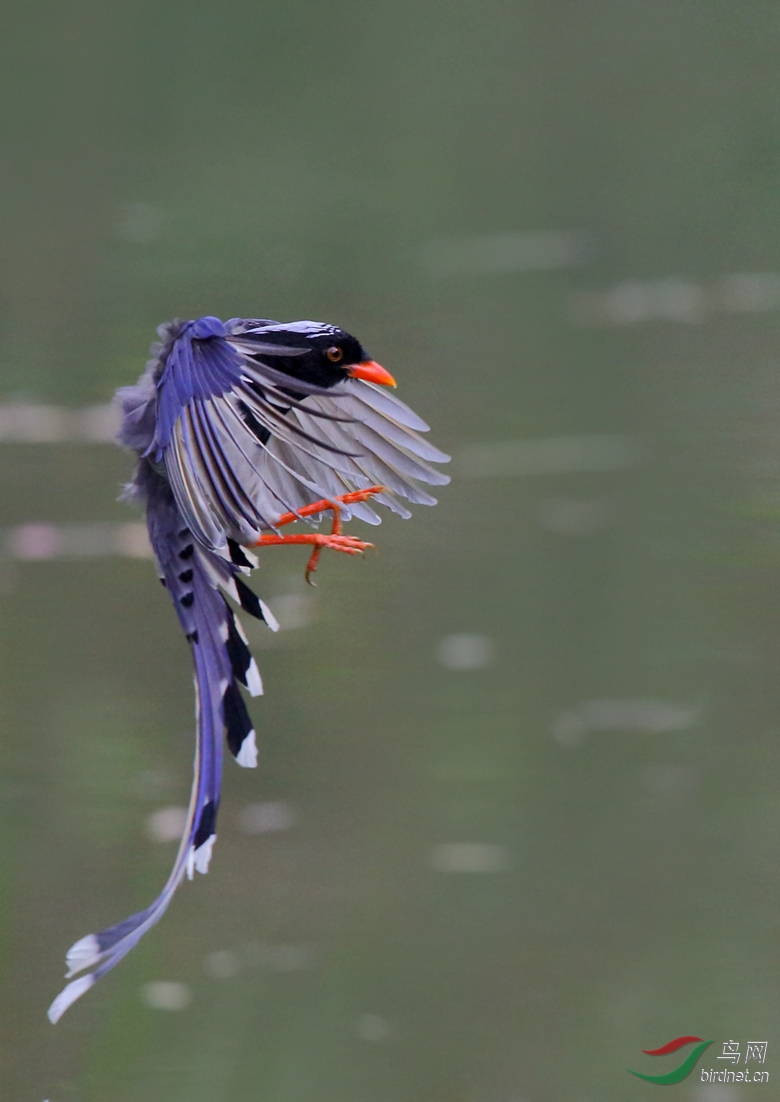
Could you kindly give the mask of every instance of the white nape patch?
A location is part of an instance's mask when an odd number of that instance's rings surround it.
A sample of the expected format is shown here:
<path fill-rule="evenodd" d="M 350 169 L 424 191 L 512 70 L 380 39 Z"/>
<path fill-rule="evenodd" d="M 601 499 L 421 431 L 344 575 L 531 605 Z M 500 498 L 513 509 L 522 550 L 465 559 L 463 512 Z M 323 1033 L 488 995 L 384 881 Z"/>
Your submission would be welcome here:
<path fill-rule="evenodd" d="M 261 675 L 254 659 L 251 659 L 250 664 L 246 671 L 246 686 L 251 696 L 255 697 L 263 694 L 264 690 Z"/>
<path fill-rule="evenodd" d="M 229 635 L 229 625 L 227 620 L 219 624 L 219 635 L 223 642 L 227 642 Z"/>
<path fill-rule="evenodd" d="M 90 934 L 77 941 L 68 951 L 66 955 L 66 963 L 69 969 L 66 975 L 68 979 L 85 968 L 96 963 L 100 957 L 100 947 L 97 939 L 94 934 Z"/>
<path fill-rule="evenodd" d="M 261 599 L 259 602 L 263 615 L 265 621 L 270 629 L 275 632 L 279 631 L 279 623 L 276 618 L 265 603 Z"/>
<path fill-rule="evenodd" d="M 226 679 L 222 678 L 219 682 L 219 692 L 222 697 L 228 688 L 230 682 Z"/>
<path fill-rule="evenodd" d="M 213 847 L 217 837 L 216 833 L 212 835 L 196 849 L 191 847 L 188 854 L 186 869 L 188 879 L 192 880 L 195 871 L 205 875 L 208 871 Z"/>
<path fill-rule="evenodd" d="M 47 1014 L 50 1021 L 55 1024 L 69 1007 L 95 983 L 95 977 L 91 974 L 72 981 L 64 989 L 55 999 L 49 1008 Z"/>
<path fill-rule="evenodd" d="M 239 765 L 245 768 L 256 768 L 257 764 L 258 756 L 255 731 L 252 729 L 244 739 L 238 754 L 235 759 Z"/>

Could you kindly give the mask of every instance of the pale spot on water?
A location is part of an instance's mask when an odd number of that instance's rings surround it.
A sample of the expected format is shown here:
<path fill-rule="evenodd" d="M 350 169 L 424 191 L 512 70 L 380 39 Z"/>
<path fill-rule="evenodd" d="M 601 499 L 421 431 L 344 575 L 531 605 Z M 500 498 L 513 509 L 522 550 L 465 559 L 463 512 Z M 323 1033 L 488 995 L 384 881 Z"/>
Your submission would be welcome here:
<path fill-rule="evenodd" d="M 192 999 L 192 992 L 189 986 L 183 983 L 175 981 L 154 981 L 143 985 L 140 991 L 140 997 L 147 1006 L 154 1009 L 169 1011 L 178 1011 L 186 1009 Z"/>
<path fill-rule="evenodd" d="M 381 1016 L 374 1013 L 365 1013 L 358 1018 L 355 1024 L 355 1031 L 359 1038 L 368 1042 L 375 1042 L 380 1041 L 388 1037 L 391 1031 L 388 1022 Z"/>
<path fill-rule="evenodd" d="M 293 827 L 296 822 L 296 814 L 294 808 L 288 803 L 284 801 L 270 801 L 250 804 L 240 810 L 237 817 L 239 829 L 247 834 L 255 835 L 285 831 Z"/>
<path fill-rule="evenodd" d="M 731 1085 L 707 1084 L 699 1084 L 693 1090 L 691 1096 L 691 1102 L 739 1102 L 743 1096 L 739 1089 Z"/>
<path fill-rule="evenodd" d="M 509 863 L 508 854 L 504 846 L 494 844 L 472 843 L 445 843 L 433 847 L 430 856 L 431 864 L 436 871 L 451 873 L 494 873 L 506 871 Z"/>
<path fill-rule="evenodd" d="M 472 670 L 485 668 L 492 662 L 494 655 L 494 646 L 492 641 L 486 636 L 474 633 L 457 633 L 445 636 L 441 639 L 436 649 L 436 655 L 440 664 L 449 669 L 458 670 Z"/>
<path fill-rule="evenodd" d="M 238 956 L 230 950 L 218 950 L 208 955 L 204 962 L 204 968 L 208 975 L 216 979 L 228 979 L 233 977 L 238 973 L 240 965 Z"/>
<path fill-rule="evenodd" d="M 309 595 L 300 593 L 288 593 L 272 597 L 271 603 L 281 631 L 295 630 L 308 626 L 313 619 L 314 607 L 314 601 Z"/>
<path fill-rule="evenodd" d="M 147 820 L 147 834 L 153 842 L 162 843 L 178 841 L 181 837 L 185 827 L 187 818 L 187 811 L 186 807 L 173 806 L 162 808 L 151 814 Z"/>

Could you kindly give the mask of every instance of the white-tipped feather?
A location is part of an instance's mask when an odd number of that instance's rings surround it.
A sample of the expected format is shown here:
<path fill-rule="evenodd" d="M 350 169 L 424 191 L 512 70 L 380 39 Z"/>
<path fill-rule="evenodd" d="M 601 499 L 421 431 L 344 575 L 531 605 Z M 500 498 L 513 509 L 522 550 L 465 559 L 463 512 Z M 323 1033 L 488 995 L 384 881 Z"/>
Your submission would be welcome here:
<path fill-rule="evenodd" d="M 259 561 L 258 557 L 245 546 L 242 545 L 241 550 L 244 556 L 250 564 L 251 569 L 257 568 Z M 245 567 L 241 570 L 249 572 Z"/>
<path fill-rule="evenodd" d="M 88 975 L 70 982 L 55 999 L 49 1008 L 47 1014 L 50 1021 L 55 1024 L 69 1007 L 95 983 L 94 975 Z"/>
<path fill-rule="evenodd" d="M 196 849 L 191 846 L 187 860 L 186 869 L 187 879 L 193 880 L 195 870 L 202 874 L 207 874 L 211 858 L 213 846 L 217 838 L 217 834 L 213 834 Z"/>
<path fill-rule="evenodd" d="M 251 696 L 256 697 L 264 694 L 264 689 L 261 676 L 255 660 L 251 659 L 249 666 L 246 671 L 246 686 Z"/>
<path fill-rule="evenodd" d="M 147 495 L 150 537 L 200 670 L 195 679 L 199 737 L 187 824 L 173 870 L 160 896 L 151 906 L 108 930 L 79 939 L 67 953 L 68 978 L 85 969 L 93 970 L 68 983 L 47 1012 L 53 1023 L 101 976 L 111 969 L 162 916 L 183 877 L 207 872 L 216 836 L 215 832 L 196 848 L 205 809 L 211 804 L 211 824 L 219 799 L 219 739 L 225 724 L 226 692 L 242 680 L 253 697 L 264 692 L 259 670 L 243 647 L 234 648 L 230 629 L 232 613 L 209 587 L 223 590 L 239 605 L 242 599 L 234 578 L 258 565 L 250 548 L 285 514 L 362 489 L 381 485 L 385 489 L 370 500 L 344 507 L 343 520 L 355 515 L 370 523 L 380 522 L 371 505 L 384 505 L 403 517 L 411 515 L 404 502 L 433 504 L 436 500 L 418 484 L 441 485 L 449 479 L 428 465 L 448 458 L 417 435 L 429 426 L 384 388 L 355 378 L 327 390 L 299 379 L 295 383 L 296 399 L 287 394 L 287 376 L 272 365 L 279 343 L 234 338 L 232 349 L 202 335 L 215 333 L 215 319 L 204 318 L 190 331 L 178 323 L 160 328 L 163 341 L 139 386 L 121 391 L 124 418 L 120 440 L 143 457 L 130 493 L 140 499 Z M 336 328 L 306 321 L 285 326 L 264 322 L 236 322 L 226 330 L 235 337 L 264 329 L 301 334 L 301 341 L 285 347 L 288 356 L 307 353 L 309 336 L 339 334 Z M 258 756 L 255 730 L 248 731 L 236 759 L 242 767 L 255 768 Z M 269 628 L 278 632 L 280 624 L 261 600 L 258 608 Z M 233 564 L 230 540 L 240 545 L 246 560 Z M 236 630 L 248 648 L 245 632 L 236 618 Z M 166 479 L 176 505 L 159 478 Z M 325 516 L 308 521 L 315 527 Z M 179 564 L 194 555 L 189 567 Z"/>
<path fill-rule="evenodd" d="M 376 500 L 406 517 L 410 512 L 397 498 L 431 506 L 436 499 L 421 489 L 418 482 L 442 486 L 450 479 L 427 464 L 446 462 L 448 457 L 419 436 L 429 426 L 383 387 L 355 379 L 329 391 L 315 390 L 285 409 L 276 370 L 253 360 L 226 392 L 195 400 L 182 411 L 166 454 L 167 471 L 177 502 L 199 543 L 226 558 L 225 537 L 236 540 L 243 547 L 253 545 L 254 533 L 273 528 L 274 519 L 286 511 L 296 511 L 319 498 L 381 483 L 387 491 Z M 271 434 L 264 443 L 257 434 L 257 426 Z M 366 507 L 364 519 L 375 520 L 375 513 Z M 342 482 L 338 489 L 326 489 Z"/>
<path fill-rule="evenodd" d="M 245 768 L 256 768 L 258 757 L 255 732 L 253 729 L 245 738 L 235 759 L 239 765 Z"/>
<path fill-rule="evenodd" d="M 236 603 L 240 603 L 240 597 L 235 582 L 232 577 L 220 581 L 220 584 L 223 589 Z"/>
<path fill-rule="evenodd" d="M 249 641 L 242 624 L 238 616 L 234 614 L 234 618 L 233 620 L 235 628 L 239 636 L 244 643 L 248 645 Z"/>
<path fill-rule="evenodd" d="M 267 605 L 261 600 L 259 600 L 264 619 L 267 625 L 272 631 L 277 632 L 279 631 L 280 626 L 278 621 Z"/>
<path fill-rule="evenodd" d="M 222 588 L 235 602 L 239 604 L 239 594 L 233 578 L 228 569 L 222 567 L 220 563 L 197 548 L 198 558 L 212 585 L 216 588 Z"/>
<path fill-rule="evenodd" d="M 69 978 L 84 969 L 97 963 L 100 958 L 100 947 L 97 939 L 93 933 L 82 938 L 73 945 L 66 954 L 66 963 L 69 969 L 65 978 Z"/>

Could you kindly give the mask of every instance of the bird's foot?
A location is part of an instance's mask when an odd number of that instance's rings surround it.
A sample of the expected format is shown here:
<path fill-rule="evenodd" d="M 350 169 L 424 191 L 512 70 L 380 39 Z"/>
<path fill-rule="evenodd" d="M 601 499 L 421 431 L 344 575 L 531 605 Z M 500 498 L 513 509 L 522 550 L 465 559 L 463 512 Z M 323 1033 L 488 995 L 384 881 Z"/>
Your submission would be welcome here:
<path fill-rule="evenodd" d="M 306 566 L 305 573 L 306 582 L 310 585 L 315 586 L 312 577 L 317 568 L 321 551 L 327 548 L 352 555 L 363 554 L 366 549 L 373 548 L 373 544 L 335 531 L 339 518 L 334 516 L 334 531 L 327 535 L 320 535 Z"/>
<path fill-rule="evenodd" d="M 317 568 L 321 551 L 327 548 L 352 555 L 361 554 L 374 545 L 342 533 L 341 518 L 342 506 L 361 502 L 383 491 L 384 486 L 376 486 L 352 492 L 329 499 L 324 499 L 303 507 L 295 512 L 290 512 L 280 515 L 274 526 L 278 528 L 302 518 L 331 510 L 333 511 L 333 526 L 330 534 L 310 533 L 285 536 L 272 534 L 262 535 L 254 547 L 290 544 L 302 544 L 315 545 L 307 564 L 305 572 L 306 581 L 313 586 L 312 575 Z"/>
<path fill-rule="evenodd" d="M 302 544 L 315 546 L 305 569 L 306 581 L 313 586 L 311 575 L 316 571 L 321 551 L 326 548 L 352 555 L 362 554 L 367 548 L 372 548 L 373 544 L 351 536 L 344 535 L 339 532 L 333 532 L 329 534 L 309 533 L 283 536 L 271 534 L 261 536 L 260 540 L 253 546 L 272 546 Z"/>

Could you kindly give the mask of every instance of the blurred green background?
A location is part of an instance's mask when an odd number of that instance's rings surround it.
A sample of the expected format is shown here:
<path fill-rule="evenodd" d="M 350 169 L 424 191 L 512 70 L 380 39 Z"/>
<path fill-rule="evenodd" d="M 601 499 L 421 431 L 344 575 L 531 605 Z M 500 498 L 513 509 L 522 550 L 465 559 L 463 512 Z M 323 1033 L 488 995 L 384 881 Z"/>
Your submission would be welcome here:
<path fill-rule="evenodd" d="M 140 520 L 115 499 L 133 461 L 108 443 L 3 441 L 0 470 L 6 549 L 0 581 L 2 976 L 0 1094 L 9 1102 L 631 1102 L 654 1092 L 624 1067 L 658 1075 L 678 1062 L 640 1055 L 682 1033 L 715 1039 L 706 1068 L 724 1040 L 769 1040 L 766 1068 L 778 1077 L 778 734 L 780 727 L 780 386 L 780 11 L 769 2 L 418 0 L 385 5 L 340 1 L 34 0 L 5 7 L 2 45 L 0 394 L 6 402 L 74 408 L 104 402 L 141 372 L 156 324 L 177 314 L 327 319 L 357 334 L 455 459 L 439 506 L 372 532 L 379 551 L 364 562 L 324 559 L 315 593 L 303 586 L 304 551 L 269 549 L 254 584 L 284 622 L 279 637 L 251 628 L 268 695 L 252 705 L 261 747 L 257 773 L 228 767 L 219 836 L 210 874 L 182 887 L 167 916 L 122 965 L 53 1027 L 44 1018 L 71 942 L 148 904 L 164 882 L 176 848 L 167 838 L 190 785 L 193 702 L 188 650 L 149 561 L 94 554 L 25 562 L 13 539 L 19 525 Z M 674 1097 L 732 1102 L 772 1089 L 701 1087 L 696 1070 Z"/>

